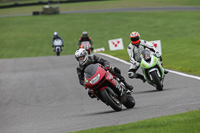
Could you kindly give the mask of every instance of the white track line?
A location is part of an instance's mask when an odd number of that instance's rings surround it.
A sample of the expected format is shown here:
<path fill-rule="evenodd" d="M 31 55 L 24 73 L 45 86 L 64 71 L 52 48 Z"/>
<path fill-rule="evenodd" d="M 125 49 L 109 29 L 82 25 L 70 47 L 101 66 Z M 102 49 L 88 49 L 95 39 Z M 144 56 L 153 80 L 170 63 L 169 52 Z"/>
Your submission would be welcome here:
<path fill-rule="evenodd" d="M 183 76 L 196 79 L 199 80 L 200 80 L 200 77 L 198 76 L 191 75 L 184 73 L 172 70 L 166 69 L 167 70 L 171 73 L 177 74 Z M 130 65 L 132 64 L 128 62 L 119 58 L 113 56 L 103 53 L 98 53 L 98 54 L 109 57 L 110 58 L 114 59 L 123 63 L 128 64 L 126 65 Z"/>

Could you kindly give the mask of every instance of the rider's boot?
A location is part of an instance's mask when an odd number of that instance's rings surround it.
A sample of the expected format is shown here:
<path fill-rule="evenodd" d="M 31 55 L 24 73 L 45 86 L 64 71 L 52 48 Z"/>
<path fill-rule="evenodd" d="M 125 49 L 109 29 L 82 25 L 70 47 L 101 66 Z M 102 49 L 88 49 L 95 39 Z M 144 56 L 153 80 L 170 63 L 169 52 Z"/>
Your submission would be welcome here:
<path fill-rule="evenodd" d="M 116 87 L 118 90 L 119 96 L 120 96 L 124 95 L 125 91 L 124 90 L 124 86 L 125 88 L 124 84 L 120 84 L 120 82 Z"/>
<path fill-rule="evenodd" d="M 111 67 L 110 72 L 120 79 L 121 82 L 123 82 L 126 88 L 131 91 L 132 89 L 133 91 L 133 86 L 128 84 L 125 80 L 123 76 L 121 75 L 121 71 L 116 67 L 113 68 L 112 69 Z"/>
<path fill-rule="evenodd" d="M 164 74 L 168 74 L 169 71 L 168 71 L 164 69 Z"/>
<path fill-rule="evenodd" d="M 122 103 L 126 102 L 126 98 L 125 95 L 127 94 L 127 90 L 128 91 L 132 92 L 129 90 L 124 89 L 126 88 L 123 82 L 121 82 L 117 85 L 116 89 L 117 88 L 119 92 L 118 95 L 119 101 Z"/>
<path fill-rule="evenodd" d="M 120 79 L 124 84 L 127 89 L 131 91 L 132 91 L 134 87 L 131 85 L 130 85 L 125 81 L 124 77 L 120 77 Z"/>
<path fill-rule="evenodd" d="M 146 81 L 143 75 L 142 75 L 138 73 L 136 73 L 136 78 L 138 78 L 142 80 L 144 84 Z"/>

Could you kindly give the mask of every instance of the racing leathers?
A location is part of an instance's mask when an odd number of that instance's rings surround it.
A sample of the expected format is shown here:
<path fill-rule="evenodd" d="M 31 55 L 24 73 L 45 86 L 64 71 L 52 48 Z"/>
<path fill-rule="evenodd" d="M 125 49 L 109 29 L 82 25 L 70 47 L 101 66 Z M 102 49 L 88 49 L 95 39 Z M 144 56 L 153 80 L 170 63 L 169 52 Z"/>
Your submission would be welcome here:
<path fill-rule="evenodd" d="M 140 65 L 141 58 L 140 57 L 142 51 L 147 48 L 154 52 L 156 56 L 160 58 L 160 60 L 162 60 L 160 55 L 158 51 L 152 44 L 147 41 L 143 40 L 140 40 L 140 44 L 138 45 L 137 46 L 131 43 L 129 45 L 127 49 L 127 50 L 131 64 L 131 65 L 128 71 L 128 77 L 131 78 L 139 78 L 143 80 L 144 83 L 145 81 L 144 76 L 140 74 L 136 73 L 136 72 L 138 69 Z"/>
<path fill-rule="evenodd" d="M 127 89 L 132 90 L 133 88 L 132 86 L 127 84 L 124 78 L 121 74 L 121 71 L 116 67 L 112 67 L 110 68 L 110 63 L 110 62 L 102 58 L 95 55 L 88 55 L 88 59 L 87 63 L 83 66 L 78 64 L 77 68 L 77 72 L 80 84 L 83 86 L 84 86 L 84 71 L 87 66 L 91 64 L 99 63 L 106 68 L 109 68 L 109 69 L 106 70 L 108 70 L 117 77 L 123 82 Z"/>

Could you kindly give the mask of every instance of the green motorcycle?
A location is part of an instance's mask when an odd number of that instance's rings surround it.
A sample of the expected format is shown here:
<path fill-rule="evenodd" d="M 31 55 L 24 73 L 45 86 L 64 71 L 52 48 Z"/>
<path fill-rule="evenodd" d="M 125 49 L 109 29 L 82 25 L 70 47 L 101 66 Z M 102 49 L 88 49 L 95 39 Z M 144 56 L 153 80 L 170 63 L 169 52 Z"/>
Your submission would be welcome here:
<path fill-rule="evenodd" d="M 163 86 L 164 76 L 165 78 L 164 70 L 160 62 L 158 57 L 157 57 L 150 51 L 146 49 L 141 52 L 141 57 L 140 55 L 141 59 L 140 66 L 144 75 L 145 80 L 150 84 L 155 87 L 158 91 L 162 91 L 163 90 Z"/>

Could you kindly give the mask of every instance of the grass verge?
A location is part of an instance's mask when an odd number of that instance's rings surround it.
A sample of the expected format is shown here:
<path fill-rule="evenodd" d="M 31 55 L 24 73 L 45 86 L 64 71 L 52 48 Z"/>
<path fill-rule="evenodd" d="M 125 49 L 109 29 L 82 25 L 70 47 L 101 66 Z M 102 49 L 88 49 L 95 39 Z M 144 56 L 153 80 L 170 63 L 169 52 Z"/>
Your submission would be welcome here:
<path fill-rule="evenodd" d="M 82 2 L 74 3 L 60 4 L 60 10 L 61 12 L 66 11 L 88 10 L 100 9 L 123 8 L 127 8 L 150 7 L 154 7 L 173 6 L 200 6 L 200 1 L 198 0 L 139 0 L 141 1 L 135 0 L 102 0 L 104 1 Z M 42 9 L 44 5 L 40 5 L 38 6 L 34 6 L 20 7 L 12 8 L 0 9 L 0 15 L 8 15 L 27 14 L 32 14 L 33 11 L 42 11 Z M 6 4 L 5 2 L 1 2 L 0 5 L 1 6 L 2 4 L 2 6 Z M 19 3 L 25 3 L 25 1 L 16 1 Z M 58 5 L 56 4 L 52 4 L 52 6 Z M 44 2 L 48 0 L 43 0 Z M 37 2 L 39 1 L 34 0 Z"/>
<path fill-rule="evenodd" d="M 200 75 L 199 66 L 200 66 L 200 62 L 198 62 L 200 55 L 199 51 L 200 47 L 199 43 L 200 41 L 200 26 L 199 11 L 193 11 L 187 12 L 183 11 L 163 11 L 159 12 L 127 12 L 105 13 L 70 14 L 54 15 L 49 15 L 14 17 L 6 17 L 0 19 L 1 30 L 0 37 L 1 41 L 0 58 L 12 58 L 44 56 L 55 55 L 52 50 L 51 45 L 51 41 L 54 31 L 58 32 L 64 40 L 65 47 L 61 55 L 73 54 L 78 47 L 78 39 L 81 35 L 83 31 L 88 31 L 89 36 L 91 36 L 94 43 L 94 48 L 105 47 L 107 53 L 118 57 L 128 61 L 128 56 L 126 49 L 130 42 L 129 35 L 132 31 L 137 31 L 141 34 L 141 38 L 148 41 L 161 40 L 163 57 L 163 63 L 165 68 L 181 71 L 196 75 Z M 117 38 L 123 38 L 124 45 L 125 49 L 121 51 L 109 51 L 108 40 Z"/>
<path fill-rule="evenodd" d="M 108 127 L 104 127 L 86 130 L 85 130 L 74 132 L 72 133 L 148 133 L 146 132 L 151 133 L 199 133 L 200 129 L 200 110 L 195 110 L 197 111 L 192 111 L 184 113 L 182 113 L 174 115 L 166 116 L 150 119 L 145 120 L 137 122 L 121 125 Z"/>

